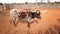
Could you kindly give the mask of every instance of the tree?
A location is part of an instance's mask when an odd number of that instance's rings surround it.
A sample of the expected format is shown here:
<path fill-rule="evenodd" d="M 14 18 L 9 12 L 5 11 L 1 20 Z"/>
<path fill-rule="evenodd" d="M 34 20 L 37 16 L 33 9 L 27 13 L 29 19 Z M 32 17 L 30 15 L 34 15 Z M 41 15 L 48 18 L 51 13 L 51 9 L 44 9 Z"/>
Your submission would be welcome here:
<path fill-rule="evenodd" d="M 1 2 L 0 5 L 3 5 Z"/>
<path fill-rule="evenodd" d="M 28 2 L 25 2 L 25 4 L 28 4 Z"/>

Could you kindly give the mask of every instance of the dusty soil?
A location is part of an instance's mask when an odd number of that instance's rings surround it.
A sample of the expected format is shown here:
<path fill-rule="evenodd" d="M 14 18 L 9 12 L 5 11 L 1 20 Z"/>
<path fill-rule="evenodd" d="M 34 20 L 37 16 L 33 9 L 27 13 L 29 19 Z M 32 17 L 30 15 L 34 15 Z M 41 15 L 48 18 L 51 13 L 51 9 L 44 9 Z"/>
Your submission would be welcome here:
<path fill-rule="evenodd" d="M 33 8 L 34 10 L 39 9 L 41 12 L 41 19 L 37 20 L 40 22 L 38 23 L 32 23 L 30 26 L 32 27 L 30 28 L 27 27 L 27 23 L 18 23 L 16 28 L 13 24 L 12 22 L 10 25 L 10 23 L 9 10 L 4 10 L 3 12 L 3 9 L 0 13 L 0 34 L 60 34 L 60 9 L 58 8 Z M 45 11 L 46 10 L 48 11 Z"/>

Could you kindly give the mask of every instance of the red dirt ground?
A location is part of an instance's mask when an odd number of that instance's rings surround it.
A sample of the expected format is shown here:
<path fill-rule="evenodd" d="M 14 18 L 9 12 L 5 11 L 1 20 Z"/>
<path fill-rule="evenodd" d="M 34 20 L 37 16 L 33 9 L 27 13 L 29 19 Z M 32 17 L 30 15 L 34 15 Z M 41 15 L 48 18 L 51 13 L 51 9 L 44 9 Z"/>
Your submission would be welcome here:
<path fill-rule="evenodd" d="M 27 23 L 18 23 L 17 27 L 14 26 L 13 23 L 11 25 L 10 23 L 9 10 L 5 11 L 2 11 L 2 14 L 0 16 L 0 34 L 60 34 L 60 9 L 58 8 L 33 8 L 34 10 L 39 9 L 41 12 L 41 20 L 40 18 L 39 23 L 35 23 L 31 24 L 31 28 L 29 28 L 27 27 Z M 44 12 L 46 9 L 47 11 L 48 12 Z M 43 12 L 42 12 L 42 11 L 43 11 Z"/>

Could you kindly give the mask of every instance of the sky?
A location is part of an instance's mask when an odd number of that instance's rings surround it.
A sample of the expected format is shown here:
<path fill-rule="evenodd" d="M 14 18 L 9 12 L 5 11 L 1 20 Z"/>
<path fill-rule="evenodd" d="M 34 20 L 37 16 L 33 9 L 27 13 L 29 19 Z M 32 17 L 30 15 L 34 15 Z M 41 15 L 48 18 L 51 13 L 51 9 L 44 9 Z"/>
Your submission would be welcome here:
<path fill-rule="evenodd" d="M 27 2 L 32 3 L 36 2 L 36 0 L 0 0 L 1 3 L 23 3 Z M 60 0 L 50 0 L 50 2 L 56 2 L 54 1 L 60 2 Z M 37 2 L 41 2 L 41 0 L 37 0 Z M 43 0 L 43 2 L 47 2 L 47 0 Z"/>

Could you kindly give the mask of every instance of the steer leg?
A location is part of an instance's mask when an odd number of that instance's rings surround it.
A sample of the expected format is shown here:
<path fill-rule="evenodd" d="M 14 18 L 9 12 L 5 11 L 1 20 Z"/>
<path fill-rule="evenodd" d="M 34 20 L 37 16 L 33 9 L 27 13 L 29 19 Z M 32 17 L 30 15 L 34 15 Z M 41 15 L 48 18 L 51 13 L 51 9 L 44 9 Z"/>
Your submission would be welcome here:
<path fill-rule="evenodd" d="M 14 19 L 13 22 L 14 26 L 18 26 L 17 25 Z"/>
<path fill-rule="evenodd" d="M 27 22 L 27 27 L 30 28 L 30 24 L 31 23 Z"/>
<path fill-rule="evenodd" d="M 13 23 L 13 19 L 14 18 L 10 17 L 10 24 Z"/>
<path fill-rule="evenodd" d="M 10 25 L 12 22 L 12 20 L 10 20 Z"/>
<path fill-rule="evenodd" d="M 13 22 L 14 26 L 17 26 L 17 22 L 15 21 L 17 21 L 15 17 L 14 16 Z"/>

